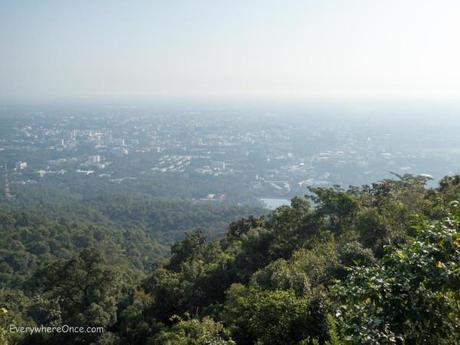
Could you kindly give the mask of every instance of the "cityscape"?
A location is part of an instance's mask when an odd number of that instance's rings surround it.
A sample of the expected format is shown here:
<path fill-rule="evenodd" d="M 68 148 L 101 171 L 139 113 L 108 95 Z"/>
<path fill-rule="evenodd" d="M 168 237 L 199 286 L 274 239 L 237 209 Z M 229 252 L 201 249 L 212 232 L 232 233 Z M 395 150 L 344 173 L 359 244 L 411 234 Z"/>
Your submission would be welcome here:
<path fill-rule="evenodd" d="M 51 183 L 68 187 L 77 184 L 90 192 L 95 184 L 107 190 L 116 190 L 129 183 L 130 188 L 161 195 L 159 188 L 145 188 L 156 180 L 168 185 L 169 193 L 182 198 L 220 202 L 260 204 L 272 208 L 288 202 L 294 195 L 305 195 L 310 187 L 361 185 L 386 178 L 408 174 L 419 175 L 434 179 L 460 171 L 460 153 L 445 148 L 458 147 L 460 141 L 454 126 L 434 127 L 432 132 L 419 136 L 422 124 L 414 125 L 412 129 L 398 126 L 391 127 L 381 123 L 363 123 L 358 119 L 323 121 L 318 115 L 300 121 L 294 116 L 284 117 L 265 115 L 262 122 L 255 112 L 250 110 L 226 111 L 221 110 L 161 112 L 147 108 L 127 107 L 90 109 L 88 116 L 78 114 L 76 110 L 63 113 L 57 109 L 52 109 L 34 116 L 20 115 L 16 117 L 3 119 L 6 134 L 0 143 L 0 159 L 5 173 L 3 198 L 12 199 L 17 189 L 26 189 L 30 184 Z M 189 184 L 189 189 L 180 188 L 181 184 Z M 417 142 L 423 139 L 423 146 Z"/>
<path fill-rule="evenodd" d="M 1 0 L 0 15 L 0 345 L 460 345 L 460 119 L 460 2 L 455 0 L 321 1 L 290 0 L 174 1 L 27 1 Z"/>

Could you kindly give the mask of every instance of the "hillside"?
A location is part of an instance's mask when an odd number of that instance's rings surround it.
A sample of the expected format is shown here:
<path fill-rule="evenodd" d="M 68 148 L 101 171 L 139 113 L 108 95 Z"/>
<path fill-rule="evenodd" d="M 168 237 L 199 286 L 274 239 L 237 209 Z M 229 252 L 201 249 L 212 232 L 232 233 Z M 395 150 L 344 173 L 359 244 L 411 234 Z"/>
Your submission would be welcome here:
<path fill-rule="evenodd" d="M 40 268 L 19 287 L 1 290 L 0 303 L 3 307 L 2 324 L 28 324 L 96 326 L 104 327 L 104 334 L 37 334 L 26 337 L 3 332 L 9 343 L 28 344 L 61 344 L 238 345 L 262 345 L 427 344 L 454 345 L 460 342 L 460 184 L 460 177 L 445 177 L 437 188 L 427 188 L 425 178 L 406 175 L 396 180 L 386 180 L 367 186 L 348 188 L 314 188 L 306 198 L 295 197 L 289 206 L 284 206 L 265 216 L 243 218 L 230 224 L 223 238 L 211 241 L 200 231 L 189 232 L 185 238 L 172 246 L 170 260 L 156 263 L 144 278 L 134 276 L 132 271 L 104 254 L 105 243 L 97 250 L 86 248 L 70 259 L 50 263 Z"/>
<path fill-rule="evenodd" d="M 253 214 L 264 214 L 265 210 L 258 208 L 247 208 L 232 206 L 193 203 L 181 200 L 168 200 L 122 196 L 100 197 L 96 199 L 87 199 L 65 198 L 51 190 L 54 197 L 46 203 L 29 198 L 28 203 L 5 203 L 0 206 L 0 287 L 17 286 L 35 270 L 55 260 L 68 260 L 83 250 L 92 248 L 108 260 L 109 265 L 122 266 L 141 272 L 148 271 L 153 263 L 168 257 L 170 247 L 175 241 L 183 239 L 187 232 L 199 229 L 212 238 L 221 237 L 227 224 L 233 220 Z"/>

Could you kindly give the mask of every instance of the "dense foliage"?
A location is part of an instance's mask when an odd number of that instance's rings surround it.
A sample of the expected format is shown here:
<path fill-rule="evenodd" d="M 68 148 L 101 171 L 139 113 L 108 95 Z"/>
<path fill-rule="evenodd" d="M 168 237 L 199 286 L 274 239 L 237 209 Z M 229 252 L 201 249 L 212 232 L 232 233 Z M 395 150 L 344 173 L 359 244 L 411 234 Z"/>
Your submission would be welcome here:
<path fill-rule="evenodd" d="M 397 180 L 385 180 L 370 186 L 354 187 L 344 190 L 340 188 L 313 188 L 309 196 L 293 198 L 290 206 L 284 206 L 265 216 L 243 218 L 230 224 L 223 239 L 209 241 L 202 231 L 189 232 L 185 238 L 172 246 L 170 260 L 155 263 L 144 278 L 106 255 L 104 240 L 96 252 L 87 248 L 71 258 L 51 262 L 38 269 L 16 288 L 0 290 L 0 321 L 4 327 L 10 324 L 69 324 L 103 326 L 104 334 L 63 335 L 55 334 L 18 335 L 2 331 L 0 338 L 9 344 L 35 344 L 228 345 L 355 345 L 367 344 L 426 345 L 454 345 L 460 342 L 460 177 L 445 177 L 437 188 L 427 188 L 425 177 L 402 176 Z"/>
<path fill-rule="evenodd" d="M 0 208 L 0 287 L 16 286 L 35 270 L 54 259 L 69 260 L 81 250 L 95 248 L 113 266 L 127 266 L 139 270 L 148 270 L 153 263 L 168 256 L 168 246 L 176 240 L 182 239 L 187 231 L 199 228 L 212 237 L 221 236 L 227 222 L 252 213 L 260 214 L 264 211 L 256 208 L 228 207 L 222 205 L 196 204 L 180 200 L 138 199 L 118 196 L 118 197 L 81 200 L 83 201 L 59 199 L 59 203 L 32 203 L 28 205 L 8 204 Z"/>

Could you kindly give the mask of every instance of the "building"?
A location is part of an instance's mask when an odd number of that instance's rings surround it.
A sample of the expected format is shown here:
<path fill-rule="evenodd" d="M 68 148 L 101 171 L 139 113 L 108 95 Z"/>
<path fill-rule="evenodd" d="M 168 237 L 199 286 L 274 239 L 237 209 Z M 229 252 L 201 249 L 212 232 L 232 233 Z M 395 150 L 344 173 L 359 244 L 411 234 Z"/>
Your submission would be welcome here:
<path fill-rule="evenodd" d="M 27 162 L 19 161 L 17 162 L 16 162 L 15 166 L 15 170 L 22 170 L 26 169 L 28 165 Z"/>

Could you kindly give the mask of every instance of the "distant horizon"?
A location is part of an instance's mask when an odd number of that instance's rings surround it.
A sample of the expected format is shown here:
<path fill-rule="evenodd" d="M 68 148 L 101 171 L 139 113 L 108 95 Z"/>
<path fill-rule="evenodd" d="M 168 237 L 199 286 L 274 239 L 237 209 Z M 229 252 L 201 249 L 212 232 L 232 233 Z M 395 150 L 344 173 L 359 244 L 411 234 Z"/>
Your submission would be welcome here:
<path fill-rule="evenodd" d="M 216 99 L 210 100 L 175 98 L 161 99 L 139 100 L 102 99 L 96 100 L 71 100 L 13 103 L 0 103 L 0 118 L 22 114 L 26 116 L 37 115 L 61 115 L 88 116 L 109 115 L 121 116 L 128 118 L 132 116 L 154 116 L 160 114 L 169 114 L 173 116 L 215 116 L 216 120 L 227 118 L 231 116 L 243 116 L 262 120 L 266 118 L 281 118 L 289 119 L 297 123 L 307 120 L 328 120 L 334 122 L 338 120 L 362 120 L 364 124 L 370 122 L 409 126 L 430 125 L 443 126 L 447 128 L 457 128 L 460 111 L 460 101 L 454 100 L 445 101 L 439 100 L 353 100 L 347 99 L 311 100 L 281 100 L 267 99 L 263 100 L 233 99 Z"/>
<path fill-rule="evenodd" d="M 230 105 L 234 104 L 241 105 L 284 105 L 308 106 L 317 105 L 323 106 L 350 105 L 387 105 L 410 106 L 436 105 L 449 106 L 460 106 L 460 98 L 452 97 L 447 97 L 443 98 L 435 97 L 430 98 L 426 97 L 421 98 L 415 97 L 336 97 L 294 97 L 286 98 L 264 97 L 183 97 L 179 96 L 159 97 L 117 97 L 73 97 L 64 98 L 16 99 L 0 100 L 0 107 L 11 106 L 48 105 L 102 105 L 137 106 L 146 106 L 160 104 L 169 104 L 173 105 L 182 104 L 199 104 L 208 105 L 217 104 Z"/>
<path fill-rule="evenodd" d="M 4 0 L 0 14 L 0 103 L 93 101 L 109 99 L 126 101 L 148 99 L 202 100 L 235 99 L 254 100 L 271 99 L 280 102 L 303 99 L 334 100 L 378 99 L 460 101 L 460 51 L 454 34 L 460 31 L 460 3 L 453 0 L 362 1 L 356 0 L 319 2 L 296 0 L 214 1 L 208 0 L 198 1 L 87 1 L 69 2 L 50 0 L 27 2 Z"/>

